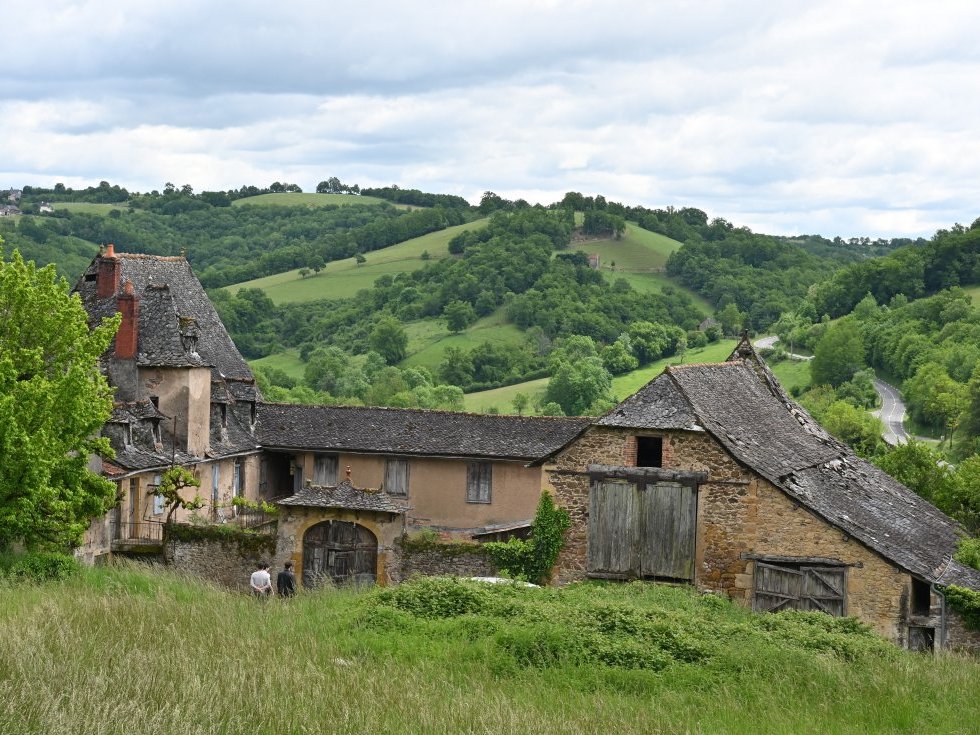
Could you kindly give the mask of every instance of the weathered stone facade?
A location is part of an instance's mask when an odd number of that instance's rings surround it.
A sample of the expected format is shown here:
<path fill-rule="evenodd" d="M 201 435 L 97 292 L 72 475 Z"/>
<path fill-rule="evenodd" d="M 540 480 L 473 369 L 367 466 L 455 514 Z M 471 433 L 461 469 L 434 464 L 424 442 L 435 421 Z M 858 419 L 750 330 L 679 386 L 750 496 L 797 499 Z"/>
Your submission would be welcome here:
<path fill-rule="evenodd" d="M 479 544 L 453 544 L 435 545 L 429 548 L 414 548 L 410 545 L 399 543 L 399 561 L 397 581 L 403 581 L 414 575 L 433 576 L 484 577 L 496 576 L 498 570 Z"/>
<path fill-rule="evenodd" d="M 968 628 L 962 618 L 955 611 L 947 610 L 946 631 L 948 644 L 953 649 L 980 656 L 980 631 Z"/>
<path fill-rule="evenodd" d="M 909 574 L 794 501 L 762 477 L 739 464 L 709 434 L 697 432 L 648 432 L 596 425 L 563 451 L 547 469 L 551 487 L 560 505 L 571 514 L 572 525 L 556 565 L 555 578 L 560 584 L 587 577 L 586 563 L 590 481 L 585 469 L 591 464 L 622 465 L 635 460 L 636 435 L 662 436 L 664 469 L 706 471 L 709 480 L 698 488 L 698 497 L 694 584 L 701 590 L 722 592 L 745 605 L 752 605 L 755 565 L 754 556 L 810 557 L 832 559 L 846 566 L 846 613 L 862 620 L 899 645 L 906 641 L 911 579 Z"/>

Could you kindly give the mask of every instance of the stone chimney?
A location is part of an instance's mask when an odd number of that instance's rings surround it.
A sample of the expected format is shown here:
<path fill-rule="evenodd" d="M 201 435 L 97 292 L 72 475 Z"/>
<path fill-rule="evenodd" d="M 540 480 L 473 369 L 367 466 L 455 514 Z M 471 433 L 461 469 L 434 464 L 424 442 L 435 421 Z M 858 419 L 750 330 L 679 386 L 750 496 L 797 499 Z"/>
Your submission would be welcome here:
<path fill-rule="evenodd" d="M 119 258 L 115 254 L 113 244 L 109 244 L 105 253 L 100 256 L 97 275 L 97 297 L 102 299 L 110 297 L 117 293 L 119 286 L 121 266 Z"/>
<path fill-rule="evenodd" d="M 122 316 L 122 320 L 116 336 L 115 357 L 124 360 L 133 359 L 137 356 L 139 325 L 139 312 L 140 300 L 135 294 L 132 282 L 127 280 L 124 284 L 122 293 L 117 296 L 117 310 Z M 100 278 L 102 273 L 100 263 Z"/>

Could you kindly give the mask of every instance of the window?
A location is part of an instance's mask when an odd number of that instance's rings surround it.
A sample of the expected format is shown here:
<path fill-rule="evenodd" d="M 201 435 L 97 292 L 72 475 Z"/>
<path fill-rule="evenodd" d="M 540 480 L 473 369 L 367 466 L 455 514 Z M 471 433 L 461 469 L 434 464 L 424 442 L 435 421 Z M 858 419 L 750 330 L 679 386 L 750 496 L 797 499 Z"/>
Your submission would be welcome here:
<path fill-rule="evenodd" d="M 241 497 L 244 493 L 242 477 L 242 469 L 241 460 L 236 460 L 234 464 L 232 487 L 233 497 Z"/>
<path fill-rule="evenodd" d="M 491 503 L 492 474 L 492 465 L 488 462 L 473 462 L 468 465 L 467 478 L 467 502 L 476 503 Z"/>
<path fill-rule="evenodd" d="M 636 467 L 662 467 L 662 454 L 663 442 L 662 437 L 642 436 L 636 436 L 636 443 L 637 450 L 636 459 Z"/>
<path fill-rule="evenodd" d="M 162 444 L 161 424 L 160 420 L 151 419 L 151 428 L 154 444 Z"/>
<path fill-rule="evenodd" d="M 314 468 L 312 481 L 314 485 L 321 486 L 334 486 L 337 484 L 338 462 L 338 455 L 326 454 L 321 455 L 316 455 L 314 459 Z"/>
<path fill-rule="evenodd" d="M 211 467 L 212 500 L 212 504 L 216 507 L 220 500 L 220 491 L 219 487 L 220 473 L 220 465 L 217 463 L 213 463 Z"/>
<path fill-rule="evenodd" d="M 404 496 L 408 496 L 408 481 L 409 473 L 408 460 L 388 458 L 385 464 L 384 485 L 384 489 L 389 495 Z"/>
<path fill-rule="evenodd" d="M 152 513 L 155 515 L 159 515 L 163 513 L 165 509 L 165 500 L 163 496 L 159 494 L 155 494 L 153 497 L 153 504 Z M 160 486 L 162 481 L 162 475 L 155 475 L 154 478 L 152 487 L 157 490 Z"/>
<path fill-rule="evenodd" d="M 228 425 L 227 420 L 227 404 L 220 404 L 220 420 L 222 428 L 227 428 Z"/>
<path fill-rule="evenodd" d="M 929 583 L 918 579 L 912 578 L 912 593 L 911 602 L 912 614 L 916 616 L 927 616 L 930 614 L 931 602 L 931 592 Z"/>

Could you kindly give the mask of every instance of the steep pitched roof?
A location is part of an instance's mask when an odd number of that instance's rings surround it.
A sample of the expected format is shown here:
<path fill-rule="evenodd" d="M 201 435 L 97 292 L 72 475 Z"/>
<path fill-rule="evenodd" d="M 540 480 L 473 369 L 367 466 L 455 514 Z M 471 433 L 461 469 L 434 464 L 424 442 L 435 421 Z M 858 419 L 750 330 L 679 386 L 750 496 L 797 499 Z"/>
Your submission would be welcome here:
<path fill-rule="evenodd" d="M 752 351 L 741 346 L 728 362 L 668 367 L 665 372 L 598 422 L 602 425 L 642 428 L 691 430 L 691 420 L 717 439 L 736 460 L 763 476 L 788 495 L 862 543 L 911 572 L 933 582 L 958 584 L 980 590 L 980 572 L 951 560 L 963 532 L 960 525 L 875 466 L 856 456 L 849 448 L 826 432 L 808 413 L 786 395 L 768 368 Z"/>
<path fill-rule="evenodd" d="M 315 486 L 305 487 L 288 497 L 275 502 L 280 505 L 306 507 L 332 508 L 381 512 L 395 514 L 401 514 L 407 510 L 407 506 L 399 505 L 385 491 L 356 488 L 349 481 L 345 480 L 336 486 Z"/>
<path fill-rule="evenodd" d="M 119 283 L 130 282 L 140 300 L 139 347 L 138 361 L 139 365 L 168 367 L 204 365 L 213 367 L 220 376 L 234 380 L 253 381 L 252 372 L 232 341 L 202 286 L 184 257 L 168 257 L 137 254 L 116 253 L 120 268 Z M 97 322 L 116 311 L 116 294 L 106 298 L 98 298 L 97 280 L 100 257 L 94 259 L 75 287 L 92 321 Z"/>
<path fill-rule="evenodd" d="M 561 447 L 589 424 L 589 418 L 539 417 L 471 414 L 429 410 L 338 406 L 313 406 L 290 404 L 261 404 L 256 432 L 259 443 L 270 448 L 347 451 L 372 453 L 530 460 L 542 457 Z"/>

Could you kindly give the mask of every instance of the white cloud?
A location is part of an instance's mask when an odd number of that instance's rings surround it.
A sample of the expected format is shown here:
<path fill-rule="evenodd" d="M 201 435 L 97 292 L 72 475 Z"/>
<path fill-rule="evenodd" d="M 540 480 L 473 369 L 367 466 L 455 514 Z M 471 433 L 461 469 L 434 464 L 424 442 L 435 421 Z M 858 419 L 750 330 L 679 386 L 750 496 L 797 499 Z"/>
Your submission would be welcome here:
<path fill-rule="evenodd" d="M 980 185 L 980 151 L 974 132 L 980 123 L 980 53 L 974 43 L 980 24 L 980 6 L 966 2 L 739 2 L 433 2 L 421 7 L 375 0 L 356 4 L 287 3 L 275 8 L 251 0 L 230 5 L 156 0 L 138 3 L 69 1 L 17 6 L 6 19 L 21 32 L 8 35 L 0 87 L 0 115 L 5 120 L 0 179 L 5 185 L 112 181 L 141 191 L 187 181 L 199 190 L 292 180 L 308 189 L 330 174 L 364 185 L 396 183 L 476 198 L 488 188 L 508 197 L 548 202 L 573 189 L 635 204 L 692 206 L 765 232 L 928 236 L 937 228 L 974 220 Z"/>

